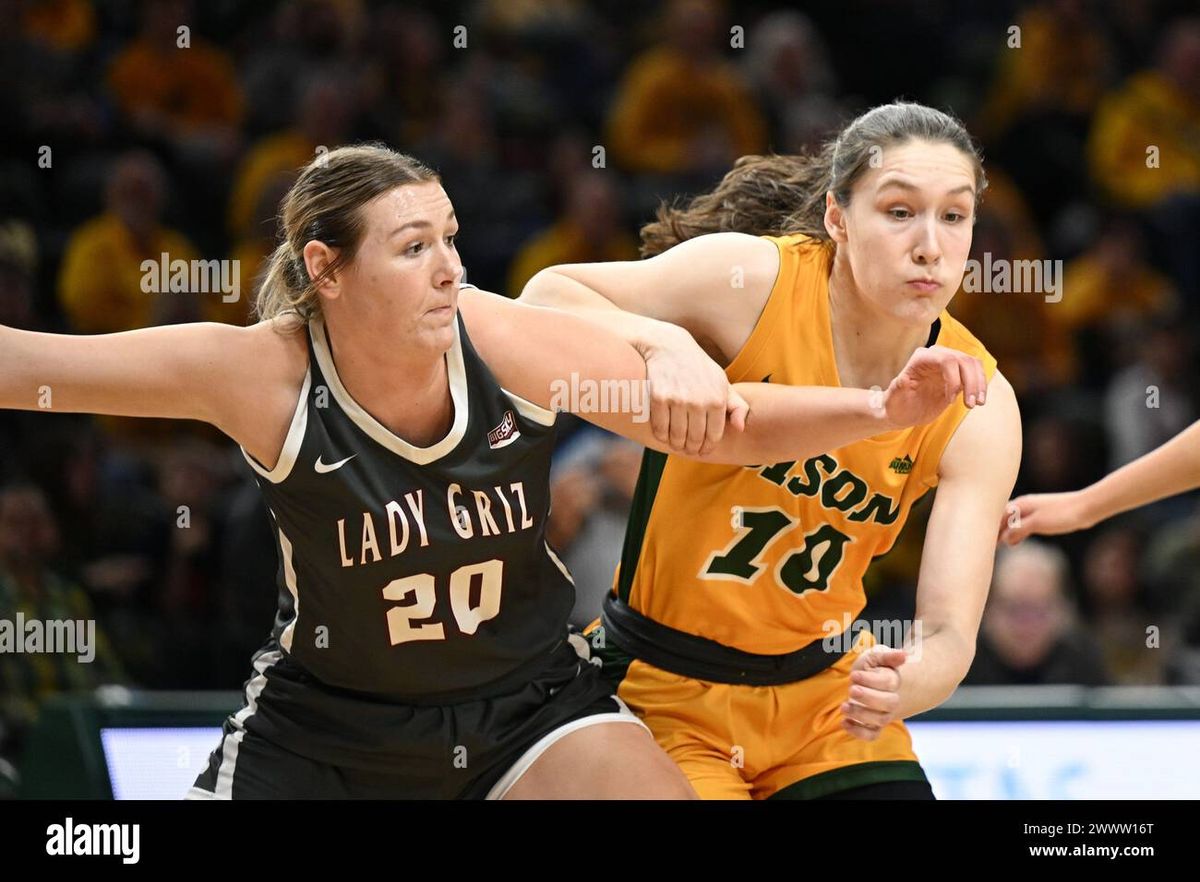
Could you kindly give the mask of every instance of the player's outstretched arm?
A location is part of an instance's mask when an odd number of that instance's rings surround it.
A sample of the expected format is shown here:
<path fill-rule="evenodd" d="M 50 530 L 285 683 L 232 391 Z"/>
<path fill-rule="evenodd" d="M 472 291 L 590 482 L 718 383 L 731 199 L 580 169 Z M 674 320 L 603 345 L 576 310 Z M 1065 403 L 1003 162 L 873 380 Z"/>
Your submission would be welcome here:
<path fill-rule="evenodd" d="M 31 332 L 0 326 L 0 404 L 2 408 L 126 416 L 195 419 L 216 425 L 256 455 L 261 452 L 269 459 L 278 426 L 264 432 L 264 412 L 273 410 L 272 378 L 280 373 L 281 355 L 286 345 L 267 325 L 243 328 L 213 323 L 191 323 L 100 335 L 71 335 Z M 295 403 L 293 394 L 290 406 L 281 400 L 281 419 Z"/>
<path fill-rule="evenodd" d="M 750 464 L 800 459 L 896 428 L 930 421 L 956 397 L 982 399 L 985 376 L 978 362 L 954 350 L 938 347 L 919 350 L 888 390 L 876 392 L 830 387 L 793 387 L 771 384 L 735 384 L 726 395 L 709 399 L 700 410 L 700 420 L 683 424 L 690 457 L 715 463 Z M 628 342 L 581 317 L 517 303 L 486 292 L 466 290 L 460 296 L 460 305 L 472 339 L 503 386 L 544 407 L 571 411 L 600 426 L 652 448 L 669 452 L 678 445 L 663 443 L 652 424 L 645 364 Z"/>
<path fill-rule="evenodd" d="M 1086 529 L 1117 514 L 1200 487 L 1200 422 L 1196 422 L 1166 443 L 1083 489 L 1069 492 L 1025 495 L 1010 501 L 1000 525 L 999 540 L 1013 546 L 1031 535 L 1056 535 Z"/>

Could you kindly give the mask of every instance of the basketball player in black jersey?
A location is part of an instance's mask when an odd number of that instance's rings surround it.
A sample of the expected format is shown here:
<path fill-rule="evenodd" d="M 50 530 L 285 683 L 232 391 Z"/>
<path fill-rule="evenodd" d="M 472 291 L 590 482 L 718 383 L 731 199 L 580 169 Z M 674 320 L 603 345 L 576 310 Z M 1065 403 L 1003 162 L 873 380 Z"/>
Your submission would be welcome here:
<path fill-rule="evenodd" d="M 690 797 L 689 783 L 566 638 L 566 620 L 574 599 L 570 576 L 544 539 L 556 382 L 643 382 L 647 365 L 636 349 L 585 320 L 461 287 L 454 212 L 436 174 L 409 158 L 376 145 L 335 149 L 307 166 L 283 202 L 281 239 L 258 297 L 260 323 L 244 328 L 213 324 L 176 325 L 93 337 L 41 334 L 0 328 L 0 407 L 35 409 L 50 395 L 55 410 L 199 419 L 217 426 L 239 444 L 267 500 L 279 554 L 279 612 L 269 641 L 255 656 L 243 707 L 226 720 L 222 739 L 188 795 L 194 798 Z M 984 386 L 981 366 L 974 360 L 938 347 L 919 351 L 885 392 L 740 383 L 707 411 L 723 428 L 696 458 L 745 464 L 799 459 L 879 432 L 930 421 L 958 395 L 977 396 Z M 659 438 L 637 412 L 582 413 L 596 424 L 663 451 L 680 447 L 686 438 Z"/>

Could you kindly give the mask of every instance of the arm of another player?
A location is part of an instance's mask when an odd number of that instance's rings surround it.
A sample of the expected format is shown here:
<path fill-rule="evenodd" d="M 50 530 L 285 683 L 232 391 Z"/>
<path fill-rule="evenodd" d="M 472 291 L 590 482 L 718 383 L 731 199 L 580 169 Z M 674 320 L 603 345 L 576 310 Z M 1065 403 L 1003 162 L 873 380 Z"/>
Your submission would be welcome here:
<path fill-rule="evenodd" d="M 780 260 L 777 245 L 760 237 L 731 232 L 707 234 L 683 242 L 647 260 L 557 265 L 543 270 L 532 277 L 518 297 L 521 302 L 589 316 L 644 353 L 681 327 L 728 363 L 741 348 L 761 314 L 779 272 Z"/>
<path fill-rule="evenodd" d="M 854 661 L 848 702 L 843 706 L 843 727 L 860 739 L 873 740 L 881 727 L 894 719 L 904 719 L 939 705 L 953 693 L 973 662 L 977 634 L 990 583 L 995 553 L 995 525 L 1015 482 L 1021 451 L 1020 415 L 1012 388 L 998 371 L 989 383 L 987 407 L 968 414 L 944 450 L 939 470 L 939 482 L 925 538 L 917 590 L 916 614 L 910 644 L 904 648 L 872 647 Z"/>
<path fill-rule="evenodd" d="M 670 453 L 670 448 L 657 439 L 649 424 L 646 366 L 633 348 L 615 335 L 581 317 L 518 303 L 487 292 L 463 290 L 459 303 L 473 341 L 503 387 L 545 408 L 569 410 L 599 426 L 657 450 Z M 760 383 L 736 384 L 733 388 L 749 404 L 731 406 L 725 398 L 712 401 L 705 415 L 708 424 L 721 423 L 720 438 L 709 453 L 688 455 L 703 462 L 751 464 L 803 458 L 896 428 L 931 420 L 959 394 L 977 397 L 984 392 L 983 371 L 977 361 L 953 350 L 937 347 L 918 351 L 885 393 L 835 387 L 796 387 Z M 736 431 L 724 432 L 727 418 Z"/>
<path fill-rule="evenodd" d="M 1200 422 L 1196 422 L 1164 444 L 1091 485 L 1078 491 L 1047 494 L 1029 494 L 1014 499 L 1007 508 L 1001 523 L 999 540 L 1013 546 L 1033 534 L 1056 535 L 1086 529 L 1117 514 L 1200 487 Z"/>
<path fill-rule="evenodd" d="M 730 386 L 722 368 L 731 362 L 749 337 L 767 301 L 779 270 L 779 253 L 773 242 L 739 233 L 717 233 L 690 239 L 649 260 L 551 266 L 535 275 L 520 294 L 520 302 L 581 315 L 602 326 L 635 348 L 646 362 L 651 382 L 651 424 L 656 438 L 676 450 L 694 453 L 709 449 L 720 438 L 719 426 L 707 437 L 695 427 L 708 425 L 705 414 L 712 399 L 728 397 Z"/>

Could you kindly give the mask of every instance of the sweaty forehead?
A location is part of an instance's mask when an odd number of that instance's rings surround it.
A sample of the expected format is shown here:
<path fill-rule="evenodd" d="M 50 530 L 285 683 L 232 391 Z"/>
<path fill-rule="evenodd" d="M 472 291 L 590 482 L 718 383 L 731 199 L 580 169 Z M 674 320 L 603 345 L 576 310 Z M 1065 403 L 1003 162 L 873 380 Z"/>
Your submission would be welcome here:
<path fill-rule="evenodd" d="M 862 182 L 874 191 L 893 182 L 906 183 L 924 189 L 943 191 L 966 185 L 974 186 L 975 176 L 972 160 L 956 147 L 943 143 L 933 144 L 926 142 L 909 142 L 882 149 L 879 162 L 874 166 L 870 166 Z"/>
<path fill-rule="evenodd" d="M 417 184 L 410 184 L 394 188 L 376 199 L 370 207 L 370 212 L 374 218 L 386 223 L 405 223 L 422 220 L 437 224 L 445 221 L 453 209 L 449 198 L 440 184 L 436 181 Z"/>

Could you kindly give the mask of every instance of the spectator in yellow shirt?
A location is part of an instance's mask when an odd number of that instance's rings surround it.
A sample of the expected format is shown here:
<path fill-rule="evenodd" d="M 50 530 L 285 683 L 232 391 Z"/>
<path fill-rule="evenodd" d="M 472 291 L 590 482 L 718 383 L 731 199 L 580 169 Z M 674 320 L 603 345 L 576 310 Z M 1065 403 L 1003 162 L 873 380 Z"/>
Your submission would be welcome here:
<path fill-rule="evenodd" d="M 634 59 L 621 84 L 609 120 L 609 135 L 615 160 L 631 171 L 668 174 L 724 170 L 742 155 L 763 152 L 766 138 L 765 122 L 737 69 L 720 56 L 725 32 L 718 4 L 712 0 L 672 0 L 666 11 L 666 42 Z"/>
<path fill-rule="evenodd" d="M 225 303 L 224 298 L 209 298 L 204 301 L 206 320 L 245 326 L 253 322 L 252 309 L 260 275 L 266 269 L 266 260 L 276 247 L 274 221 L 284 197 L 298 176 L 294 170 L 278 171 L 259 191 L 259 201 L 255 211 L 255 221 L 249 225 L 249 232 L 234 245 L 231 256 L 238 263 L 241 287 L 239 300 Z"/>
<path fill-rule="evenodd" d="M 1063 285 L 1064 298 L 1049 314 L 1052 319 L 1072 331 L 1088 327 L 1105 327 L 1116 331 L 1158 314 L 1170 311 L 1178 305 L 1176 295 L 1168 279 L 1150 267 L 1144 259 L 1142 238 L 1138 227 L 1129 220 L 1115 218 L 1108 223 L 1094 245 L 1066 266 Z"/>
<path fill-rule="evenodd" d="M 1148 208 L 1168 196 L 1179 193 L 1200 194 L 1200 19 L 1190 18 L 1168 28 L 1154 68 L 1133 74 L 1119 89 L 1105 97 L 1097 110 L 1089 137 L 1088 154 L 1091 175 L 1110 198 L 1120 205 L 1134 209 Z"/>
<path fill-rule="evenodd" d="M 1092 112 L 1105 89 L 1113 63 L 1111 49 L 1102 27 L 1089 17 L 1083 3 L 1058 1 L 1035 3 L 1018 17 L 1016 26 L 1019 30 L 1005 36 L 1006 44 L 1000 51 L 1000 63 L 988 96 L 977 122 L 978 136 L 985 141 L 997 141 L 1021 118 L 1031 115 L 1061 114 L 1082 119 Z"/>
<path fill-rule="evenodd" d="M 520 294 L 528 280 L 540 270 L 553 265 L 589 262 L 635 260 L 639 257 L 635 238 L 620 226 L 621 213 L 619 195 L 612 181 L 612 172 L 592 169 L 578 171 L 569 183 L 565 214 L 553 225 L 535 236 L 523 245 L 517 254 L 510 269 L 508 291 L 514 297 Z"/>
<path fill-rule="evenodd" d="M 22 22 L 22 30 L 26 38 L 43 44 L 61 53 L 75 53 L 89 46 L 95 38 L 96 25 L 94 9 L 90 0 L 43 0 L 26 6 Z"/>
<path fill-rule="evenodd" d="M 186 34 L 186 46 L 179 29 L 195 22 L 190 3 L 180 0 L 152 0 L 143 4 L 142 25 L 139 35 L 117 54 L 108 72 L 108 86 L 122 112 L 143 136 L 160 137 L 172 142 L 203 143 L 215 154 L 228 154 L 237 144 L 237 127 L 242 119 L 243 102 L 233 63 L 224 52 L 202 40 L 189 30 Z"/>
<path fill-rule="evenodd" d="M 151 260 L 158 264 L 165 252 L 170 260 L 192 261 L 198 252 L 183 235 L 160 224 L 165 194 L 165 181 L 161 166 L 149 153 L 132 152 L 118 159 L 106 191 L 106 211 L 75 230 L 67 244 L 59 281 L 59 301 L 73 331 L 83 333 L 109 333 L 182 320 L 198 308 L 194 296 L 177 293 L 148 293 L 143 290 L 143 261 Z"/>
<path fill-rule="evenodd" d="M 198 258 L 197 248 L 181 233 L 160 224 L 167 189 L 162 167 L 151 154 L 136 150 L 117 159 L 106 192 L 106 212 L 76 228 L 68 241 L 59 277 L 59 302 L 72 330 L 88 334 L 111 333 L 157 325 L 200 320 L 230 320 L 219 313 L 230 308 L 222 303 L 224 291 L 162 291 L 164 253 L 169 283 L 176 260 L 190 263 Z M 96 421 L 119 443 L 135 446 L 157 445 L 181 434 L 194 433 L 211 437 L 215 430 L 204 424 L 166 420 L 99 416 Z M 252 281 L 242 275 L 240 298 L 231 307 L 244 310 Z"/>
<path fill-rule="evenodd" d="M 354 112 L 347 103 L 353 101 L 351 85 L 341 77 L 317 75 L 308 82 L 295 109 L 293 126 L 285 131 L 266 136 L 253 145 L 243 159 L 237 171 L 230 199 L 227 222 L 230 234 L 237 239 L 259 236 L 262 231 L 251 229 L 256 220 L 264 216 L 257 213 L 264 190 L 271 186 L 280 173 L 295 174 L 312 160 L 319 146 L 332 151 L 345 138 Z M 266 229 L 274 234 L 274 222 L 272 213 Z"/>

